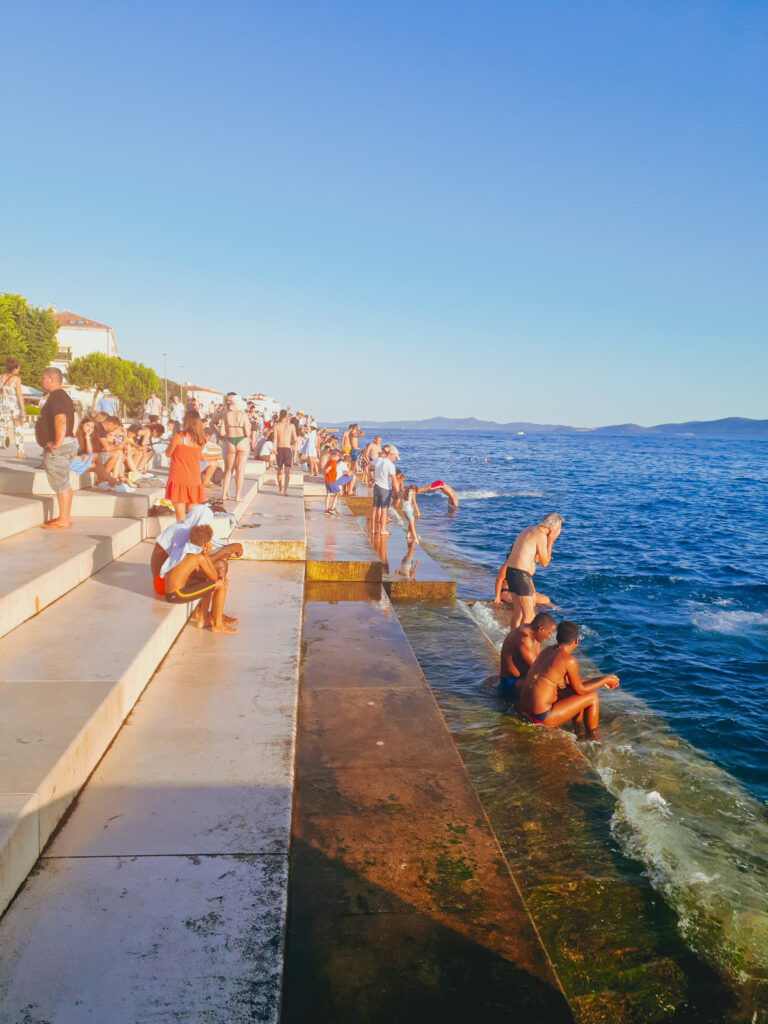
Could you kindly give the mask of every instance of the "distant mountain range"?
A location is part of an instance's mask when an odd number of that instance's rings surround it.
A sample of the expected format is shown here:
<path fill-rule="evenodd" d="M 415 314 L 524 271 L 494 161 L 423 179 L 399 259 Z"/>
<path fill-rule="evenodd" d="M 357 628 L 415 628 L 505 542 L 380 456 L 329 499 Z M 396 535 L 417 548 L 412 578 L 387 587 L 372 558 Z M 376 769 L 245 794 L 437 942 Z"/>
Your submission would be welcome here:
<path fill-rule="evenodd" d="M 376 421 L 361 421 L 361 428 L 367 431 L 371 429 L 393 430 L 397 429 L 457 431 L 479 431 L 509 433 L 523 431 L 528 434 L 664 435 L 673 436 L 690 435 L 699 437 L 768 439 L 768 420 L 761 420 L 733 417 L 709 421 L 694 421 L 662 424 L 650 427 L 644 427 L 631 423 L 593 428 L 580 428 L 562 425 L 515 422 L 501 424 L 494 421 L 480 420 L 473 417 L 461 418 L 434 417 L 426 420 Z M 338 423 L 343 430 L 348 424 Z"/>

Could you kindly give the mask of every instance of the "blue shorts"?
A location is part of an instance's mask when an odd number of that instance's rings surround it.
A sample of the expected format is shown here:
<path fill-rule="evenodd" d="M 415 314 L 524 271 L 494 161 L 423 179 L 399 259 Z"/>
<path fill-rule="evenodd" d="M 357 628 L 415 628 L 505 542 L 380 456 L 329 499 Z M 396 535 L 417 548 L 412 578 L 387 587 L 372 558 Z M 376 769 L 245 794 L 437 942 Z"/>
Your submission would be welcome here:
<path fill-rule="evenodd" d="M 341 485 L 345 485 L 353 481 L 353 476 L 346 474 L 338 477 L 336 483 Z"/>
<path fill-rule="evenodd" d="M 374 484 L 373 491 L 373 508 L 389 508 L 391 500 L 391 489 L 386 489 Z"/>
<path fill-rule="evenodd" d="M 509 677 L 499 680 L 498 690 L 501 696 L 507 696 L 516 697 L 516 684 L 520 681 L 519 677 Z"/>
<path fill-rule="evenodd" d="M 325 485 L 327 494 L 339 494 L 339 481 L 326 481 Z"/>
<path fill-rule="evenodd" d="M 359 457 L 359 450 L 353 448 L 350 452 L 350 459 L 352 463 L 357 462 Z"/>

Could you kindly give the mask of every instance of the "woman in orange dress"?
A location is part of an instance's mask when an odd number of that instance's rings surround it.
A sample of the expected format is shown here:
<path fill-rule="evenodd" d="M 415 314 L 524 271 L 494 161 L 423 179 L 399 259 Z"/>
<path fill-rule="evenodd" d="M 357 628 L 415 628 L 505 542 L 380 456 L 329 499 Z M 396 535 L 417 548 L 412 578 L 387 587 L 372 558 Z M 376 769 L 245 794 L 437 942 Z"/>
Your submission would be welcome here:
<path fill-rule="evenodd" d="M 173 435 L 166 453 L 170 459 L 169 475 L 165 495 L 174 505 L 177 521 L 183 520 L 191 506 L 205 502 L 205 493 L 202 485 L 200 464 L 202 456 L 202 449 L 206 442 L 201 418 L 198 412 L 191 410 L 186 413 L 181 431 Z"/>

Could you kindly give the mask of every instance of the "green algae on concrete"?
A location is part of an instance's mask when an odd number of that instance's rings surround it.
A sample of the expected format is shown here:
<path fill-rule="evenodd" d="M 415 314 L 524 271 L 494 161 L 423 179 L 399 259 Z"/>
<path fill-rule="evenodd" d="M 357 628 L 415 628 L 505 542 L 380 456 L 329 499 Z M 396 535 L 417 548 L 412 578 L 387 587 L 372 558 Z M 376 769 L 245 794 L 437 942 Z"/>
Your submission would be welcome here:
<path fill-rule="evenodd" d="M 656 1024 L 687 1021 L 714 1024 L 749 1024 L 753 1013 L 740 1006 L 740 995 L 683 944 L 674 914 L 652 887 L 638 864 L 623 857 L 610 833 L 613 800 L 569 737 L 561 732 L 531 727 L 510 716 L 494 692 L 499 660 L 472 622 L 458 609 L 405 605 L 396 609 L 427 677 L 557 971 L 578 1024 Z"/>
<path fill-rule="evenodd" d="M 304 644 L 297 744 L 297 773 L 290 882 L 284 1022 L 346 1022 L 497 1021 L 554 1022 L 572 1020 L 562 993 L 467 774 L 386 596 L 366 601 L 310 602 L 305 605 Z"/>

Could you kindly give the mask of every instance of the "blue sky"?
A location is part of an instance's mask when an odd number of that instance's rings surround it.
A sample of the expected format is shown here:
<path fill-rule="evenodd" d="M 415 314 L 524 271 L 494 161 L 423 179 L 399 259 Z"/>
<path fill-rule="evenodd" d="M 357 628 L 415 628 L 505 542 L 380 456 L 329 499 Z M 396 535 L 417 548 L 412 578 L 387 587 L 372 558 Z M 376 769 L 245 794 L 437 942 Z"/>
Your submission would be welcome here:
<path fill-rule="evenodd" d="M 0 290 L 22 293 L 35 304 L 66 308 L 112 325 L 123 355 L 162 369 L 162 352 L 169 351 L 169 372 L 215 388 L 265 391 L 327 419 L 395 419 L 447 415 L 592 426 L 633 420 L 642 424 L 737 415 L 765 418 L 768 375 L 766 241 L 768 6 L 761 2 L 577 0 L 350 3 L 55 3 L 5 4 L 0 46 L 0 84 L 4 101 L 1 163 Z"/>

